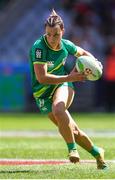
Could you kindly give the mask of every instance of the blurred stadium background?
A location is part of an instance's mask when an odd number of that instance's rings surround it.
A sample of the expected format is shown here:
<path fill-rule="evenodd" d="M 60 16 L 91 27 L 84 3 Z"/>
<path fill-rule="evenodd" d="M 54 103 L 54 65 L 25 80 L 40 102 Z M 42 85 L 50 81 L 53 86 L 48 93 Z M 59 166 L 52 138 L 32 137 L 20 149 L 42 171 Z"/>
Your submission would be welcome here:
<path fill-rule="evenodd" d="M 36 39 L 40 37 L 44 32 L 44 21 L 49 15 L 53 7 L 60 15 L 61 15 L 65 23 L 65 33 L 64 37 L 69 39 L 78 45 L 88 50 L 92 53 L 102 62 L 104 66 L 104 71 L 103 76 L 98 82 L 75 83 L 76 90 L 76 94 L 74 102 L 70 110 L 73 112 L 79 111 L 82 112 L 115 112 L 115 0 L 57 0 L 41 0 L 43 1 L 35 0 L 0 0 L 0 112 L 34 112 L 38 111 L 32 96 L 31 87 L 29 65 L 29 50 L 32 45 Z M 70 59 L 73 57 L 69 57 Z"/>

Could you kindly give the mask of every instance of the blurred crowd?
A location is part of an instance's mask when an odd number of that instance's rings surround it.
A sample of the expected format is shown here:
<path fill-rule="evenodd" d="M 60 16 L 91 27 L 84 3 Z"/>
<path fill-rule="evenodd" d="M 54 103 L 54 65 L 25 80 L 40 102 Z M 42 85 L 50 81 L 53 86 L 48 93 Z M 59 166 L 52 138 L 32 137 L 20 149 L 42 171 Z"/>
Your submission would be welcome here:
<path fill-rule="evenodd" d="M 40 1 L 40 2 L 36 0 L 35 3 L 36 9 L 31 10 L 31 12 L 25 22 L 29 25 L 30 18 L 32 23 L 34 19 L 34 25 L 30 24 L 31 36 L 27 28 L 24 35 L 24 28 L 16 28 L 21 31 L 20 34 L 20 39 L 21 39 L 21 35 L 27 40 L 23 41 L 21 40 L 24 44 L 19 43 L 20 46 L 23 47 L 20 53 L 18 48 L 18 52 L 17 51 L 13 49 L 13 51 L 10 55 L 13 61 L 13 53 L 15 62 L 17 57 L 18 61 L 28 60 L 28 55 L 27 48 L 29 49 L 34 41 L 38 37 L 42 34 L 43 30 L 43 26 L 42 24 L 45 18 L 49 15 L 52 8 L 54 8 L 62 17 L 65 23 L 65 37 L 69 39 L 79 46 L 91 52 L 98 60 L 102 62 L 104 69 L 103 77 L 96 83 L 96 94 L 95 105 L 100 108 L 104 105 L 107 111 L 114 111 L 115 107 L 115 0 L 62 0 L 64 1 L 58 0 L 59 1 L 51 0 L 44 0 Z M 3 8 L 12 2 L 11 0 L 0 0 L 0 10 L 3 11 Z M 15 33 L 15 28 L 13 34 L 11 34 L 12 40 Z M 38 34 L 36 27 L 39 29 Z M 21 59 L 19 54 L 17 53 L 19 52 L 21 55 Z M 14 47 L 17 46 L 14 42 Z M 33 11 L 34 16 L 31 15 Z M 23 52 L 24 48 L 27 50 Z M 31 28 L 33 28 L 33 32 L 32 32 Z M 8 43 L 8 39 L 5 44 Z M 9 44 L 12 42 L 9 40 Z M 17 45 L 18 47 L 18 39 L 17 41 Z M 6 48 L 4 44 L 4 48 L 2 47 L 4 49 Z M 4 56 L 1 58 L 5 59 Z M 37 16 L 35 19 L 35 14 Z M 35 26 L 35 32 L 34 30 Z M 40 17 L 39 15 L 40 12 Z M 23 56 L 24 53 L 24 58 Z M 9 59 L 9 54 L 8 57 Z M 24 27 L 24 23 L 23 24 Z"/>
<path fill-rule="evenodd" d="M 63 7 L 67 13 L 71 15 L 71 18 L 72 22 L 69 26 L 69 29 L 67 30 L 68 38 L 72 40 L 75 43 L 79 45 L 90 52 L 101 61 L 104 67 L 104 72 L 103 77 L 100 81 L 96 82 L 96 89 L 97 87 L 95 102 L 96 107 L 100 108 L 104 106 L 105 106 L 106 111 L 110 112 L 114 110 L 115 106 L 115 1 L 113 0 L 82 0 L 78 1 L 74 0 L 64 0 L 63 3 Z"/>

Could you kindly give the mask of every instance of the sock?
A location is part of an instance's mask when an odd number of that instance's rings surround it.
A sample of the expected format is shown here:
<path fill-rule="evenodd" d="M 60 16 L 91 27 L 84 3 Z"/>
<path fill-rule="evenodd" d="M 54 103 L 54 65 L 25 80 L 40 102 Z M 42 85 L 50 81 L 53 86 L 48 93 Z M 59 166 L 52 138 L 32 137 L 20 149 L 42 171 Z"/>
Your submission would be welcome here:
<path fill-rule="evenodd" d="M 67 143 L 68 151 L 70 152 L 72 150 L 76 150 L 76 143 Z"/>
<path fill-rule="evenodd" d="M 94 157 L 100 155 L 100 152 L 98 147 L 97 146 L 93 146 L 93 149 L 92 147 L 91 151 L 88 152 L 91 153 Z"/>

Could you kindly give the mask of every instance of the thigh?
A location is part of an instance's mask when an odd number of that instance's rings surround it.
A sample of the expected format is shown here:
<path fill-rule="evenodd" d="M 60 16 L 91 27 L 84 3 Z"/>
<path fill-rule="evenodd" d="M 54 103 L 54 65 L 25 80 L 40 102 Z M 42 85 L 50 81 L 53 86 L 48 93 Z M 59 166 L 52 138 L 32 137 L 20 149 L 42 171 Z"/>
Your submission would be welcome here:
<path fill-rule="evenodd" d="M 65 109 L 68 109 L 71 104 L 73 101 L 74 96 L 75 92 L 74 91 L 71 87 L 67 86 L 62 86 L 58 87 L 54 94 L 53 99 L 53 103 L 54 105 L 59 103 L 62 102 L 65 107 Z"/>

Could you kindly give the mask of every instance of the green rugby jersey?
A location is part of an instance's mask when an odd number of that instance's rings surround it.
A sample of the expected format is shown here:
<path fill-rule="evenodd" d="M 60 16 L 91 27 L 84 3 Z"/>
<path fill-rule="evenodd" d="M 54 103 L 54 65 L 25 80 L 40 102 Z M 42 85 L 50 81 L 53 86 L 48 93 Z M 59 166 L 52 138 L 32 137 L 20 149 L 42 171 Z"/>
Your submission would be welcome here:
<path fill-rule="evenodd" d="M 45 37 L 46 36 L 43 36 L 37 40 L 33 45 L 30 51 L 30 64 L 31 72 L 32 88 L 34 97 L 43 97 L 44 93 L 49 89 L 52 87 L 50 86 L 54 87 L 55 90 L 57 86 L 57 85 L 40 84 L 36 78 L 34 70 L 34 64 L 43 64 L 47 63 L 48 71 L 48 73 L 58 75 L 65 75 L 66 73 L 66 72 L 64 68 L 64 63 L 69 54 L 71 55 L 75 55 L 77 52 L 77 46 L 72 43 L 71 41 L 64 39 L 61 40 L 61 48 L 58 50 L 54 50 L 50 47 L 49 46 Z"/>

